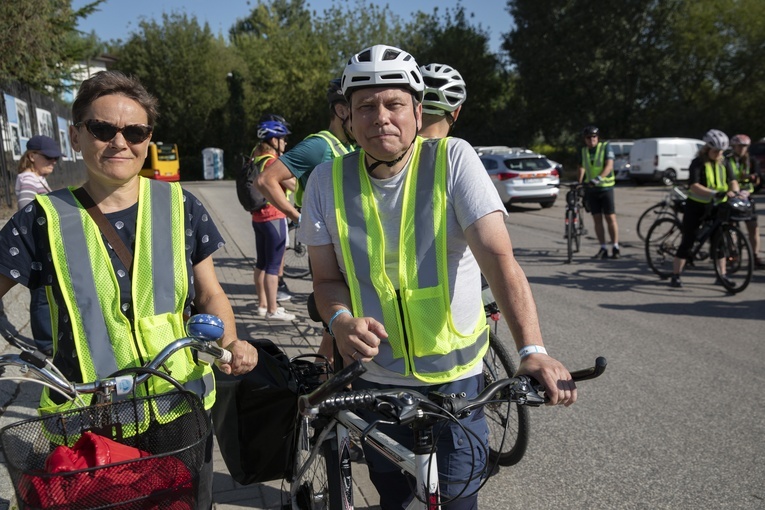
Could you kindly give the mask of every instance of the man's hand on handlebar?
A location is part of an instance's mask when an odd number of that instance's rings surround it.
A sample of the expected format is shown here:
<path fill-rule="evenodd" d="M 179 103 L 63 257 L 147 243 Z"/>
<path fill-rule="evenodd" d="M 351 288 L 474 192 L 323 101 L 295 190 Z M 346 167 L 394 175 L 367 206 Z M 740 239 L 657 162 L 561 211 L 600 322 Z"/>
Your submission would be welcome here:
<path fill-rule="evenodd" d="M 548 399 L 548 405 L 556 405 L 561 404 L 567 407 L 576 402 L 577 398 L 576 386 L 569 372 L 562 363 L 546 354 L 536 353 L 529 355 L 522 359 L 516 375 L 528 375 L 537 380 L 545 389 L 545 394 Z"/>
<path fill-rule="evenodd" d="M 258 359 L 258 354 L 257 350 L 253 345 L 246 341 L 240 340 L 235 340 L 224 347 L 228 350 L 232 352 L 232 361 L 227 364 L 220 364 L 219 367 L 222 372 L 232 375 L 242 375 L 248 373 L 257 365 Z"/>

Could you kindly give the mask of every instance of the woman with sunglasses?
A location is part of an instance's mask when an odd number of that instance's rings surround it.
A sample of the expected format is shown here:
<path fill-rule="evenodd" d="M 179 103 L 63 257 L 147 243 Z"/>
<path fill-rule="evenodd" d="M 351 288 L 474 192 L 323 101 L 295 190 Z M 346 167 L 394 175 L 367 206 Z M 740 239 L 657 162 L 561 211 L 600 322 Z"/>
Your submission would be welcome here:
<path fill-rule="evenodd" d="M 695 240 L 696 234 L 705 215 L 709 214 L 716 200 L 723 200 L 735 196 L 739 193 L 739 186 L 731 169 L 724 164 L 723 152 L 729 148 L 729 137 L 722 131 L 715 129 L 711 129 L 703 137 L 705 145 L 701 147 L 697 156 L 691 163 L 689 169 L 689 191 L 681 227 L 682 239 L 673 262 L 673 273 L 670 283 L 670 287 L 681 288 L 682 284 L 680 276 L 687 262 L 687 258 Z M 723 270 L 721 278 L 725 278 Z M 723 264 L 722 260 L 715 263 Z"/>
<path fill-rule="evenodd" d="M 59 158 L 63 156 L 56 141 L 46 135 L 36 135 L 28 140 L 26 150 L 19 161 L 18 172 L 15 187 L 18 210 L 26 208 L 35 198 L 39 194 L 44 194 L 52 191 L 45 177 L 52 173 Z M 53 342 L 50 321 L 50 311 L 44 286 L 30 290 L 30 325 L 33 338 L 37 348 L 47 356 L 52 356 Z"/>
<path fill-rule="evenodd" d="M 232 363 L 220 366 L 224 372 L 242 375 L 257 364 L 257 350 L 248 343 L 237 339 L 232 308 L 217 279 L 211 256 L 224 242 L 201 202 L 176 184 L 139 177 L 157 115 L 157 102 L 138 81 L 117 72 L 103 71 L 83 82 L 73 104 L 70 137 L 74 149 L 83 155 L 88 177 L 80 189 L 72 187 L 37 196 L 30 206 L 16 213 L 0 232 L 0 298 L 17 283 L 33 288 L 49 284 L 54 301 L 54 363 L 69 381 L 83 382 L 106 376 L 118 369 L 142 365 L 172 341 L 185 335 L 184 320 L 193 305 L 198 311 L 218 315 L 226 326 L 220 344 L 233 352 Z M 184 354 L 171 358 L 172 377 L 201 397 L 206 409 L 210 409 L 215 399 L 212 371 L 208 364 Z M 212 488 L 212 435 L 208 436 L 206 462 L 202 472 L 197 508 L 210 509 Z M 72 404 L 63 402 L 45 388 L 41 398 L 40 413 L 54 412 Z M 168 391 L 170 385 L 154 383 L 140 386 L 135 393 L 140 397 Z M 173 418 L 172 409 L 163 415 L 165 420 Z"/>

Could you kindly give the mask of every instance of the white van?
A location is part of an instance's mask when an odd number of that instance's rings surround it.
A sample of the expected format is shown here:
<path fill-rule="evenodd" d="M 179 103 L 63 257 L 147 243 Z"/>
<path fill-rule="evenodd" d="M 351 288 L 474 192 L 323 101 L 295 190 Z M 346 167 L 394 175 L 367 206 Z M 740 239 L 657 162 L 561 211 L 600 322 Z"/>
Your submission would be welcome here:
<path fill-rule="evenodd" d="M 630 152 L 630 177 L 637 181 L 660 181 L 667 186 L 679 181 L 687 180 L 689 176 L 689 165 L 704 144 L 703 140 L 684 138 L 647 138 L 636 140 Z"/>

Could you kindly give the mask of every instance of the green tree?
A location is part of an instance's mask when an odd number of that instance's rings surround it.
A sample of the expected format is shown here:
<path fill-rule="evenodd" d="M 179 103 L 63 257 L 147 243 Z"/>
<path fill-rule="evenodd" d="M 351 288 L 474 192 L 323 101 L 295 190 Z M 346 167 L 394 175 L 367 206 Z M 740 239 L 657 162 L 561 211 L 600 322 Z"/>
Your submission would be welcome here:
<path fill-rule="evenodd" d="M 258 3 L 247 17 L 240 19 L 230 31 L 230 36 L 233 47 L 239 57 L 246 65 L 243 75 L 247 90 L 243 103 L 245 109 L 253 120 L 244 134 L 250 146 L 256 141 L 256 120 L 264 113 L 274 113 L 284 116 L 292 125 L 295 138 L 300 139 L 311 132 L 324 128 L 327 122 L 326 106 L 324 102 L 329 64 L 328 47 L 316 36 L 311 15 L 303 0 L 274 0 L 268 4 Z"/>
<path fill-rule="evenodd" d="M 489 34 L 480 27 L 472 25 L 469 20 L 470 14 L 460 5 L 453 9 L 446 9 L 442 16 L 437 7 L 431 14 L 417 13 L 414 20 L 407 25 L 404 32 L 409 35 L 402 42 L 402 47 L 414 55 L 419 64 L 440 63 L 449 65 L 458 70 L 466 83 L 467 99 L 455 127 L 454 135 L 465 138 L 475 145 L 508 144 L 519 136 L 520 126 L 512 116 L 506 115 L 511 99 L 510 73 L 503 69 L 499 57 L 489 50 Z"/>
<path fill-rule="evenodd" d="M 203 148 L 213 146 L 236 151 L 227 141 L 228 131 L 221 129 L 231 123 L 231 119 L 222 118 L 224 105 L 228 102 L 228 74 L 244 67 L 222 38 L 213 36 L 208 25 L 200 26 L 196 17 L 178 13 L 164 13 L 161 23 L 145 20 L 139 23 L 138 31 L 132 34 L 126 43 L 118 48 L 115 68 L 138 77 L 147 89 L 160 100 L 160 113 L 154 136 L 155 140 L 177 143 L 181 154 L 182 176 L 201 177 L 201 152 Z"/>
<path fill-rule="evenodd" d="M 98 43 L 93 38 L 83 37 L 76 31 L 77 20 L 92 13 L 104 0 L 96 0 L 77 10 L 72 9 L 70 0 L 26 0 L 22 1 L 7 1 L 0 3 L 0 81 L 18 80 L 38 89 L 50 88 L 60 93 L 65 87 L 65 82 L 70 79 L 73 64 L 93 52 Z"/>

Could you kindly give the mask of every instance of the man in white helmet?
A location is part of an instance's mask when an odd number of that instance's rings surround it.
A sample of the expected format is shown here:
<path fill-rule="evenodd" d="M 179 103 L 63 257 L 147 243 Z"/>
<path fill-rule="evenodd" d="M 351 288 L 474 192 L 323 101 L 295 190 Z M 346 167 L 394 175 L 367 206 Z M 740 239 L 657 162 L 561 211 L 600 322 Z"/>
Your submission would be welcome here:
<path fill-rule="evenodd" d="M 423 77 L 415 60 L 405 50 L 379 44 L 352 56 L 343 73 L 342 89 L 350 104 L 352 134 L 362 150 L 317 166 L 309 180 L 303 202 L 301 238 L 309 247 L 317 307 L 346 361 L 364 359 L 368 370 L 353 388 L 410 386 L 421 392 L 462 393 L 472 398 L 483 388 L 482 358 L 488 347 L 488 329 L 481 296 L 480 272 L 484 273 L 511 330 L 521 358 L 519 372 L 532 375 L 546 387 L 551 404 L 571 405 L 577 399 L 576 387 L 564 365 L 545 353 L 535 305 L 526 276 L 515 259 L 504 219 L 506 211 L 474 149 L 462 139 L 424 140 L 416 135 L 422 122 Z M 480 472 L 486 462 L 484 441 L 488 433 L 482 410 L 460 421 L 464 429 L 452 423 L 438 436 L 438 460 L 443 500 L 450 499 L 462 491 L 468 496 L 445 508 L 476 508 Z M 396 467 L 368 448 L 364 451 L 372 480 L 380 493 L 381 508 L 402 508 L 412 495 L 408 481 Z M 379 426 L 403 445 L 412 446 L 412 432 L 407 427 Z"/>
<path fill-rule="evenodd" d="M 420 67 L 425 87 L 422 105 L 422 125 L 418 135 L 428 139 L 446 137 L 451 133 L 467 97 L 466 85 L 460 73 L 454 68 L 444 64 L 434 63 Z"/>

